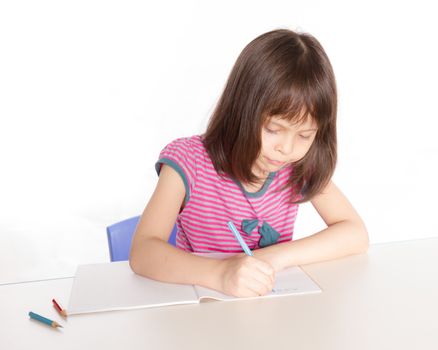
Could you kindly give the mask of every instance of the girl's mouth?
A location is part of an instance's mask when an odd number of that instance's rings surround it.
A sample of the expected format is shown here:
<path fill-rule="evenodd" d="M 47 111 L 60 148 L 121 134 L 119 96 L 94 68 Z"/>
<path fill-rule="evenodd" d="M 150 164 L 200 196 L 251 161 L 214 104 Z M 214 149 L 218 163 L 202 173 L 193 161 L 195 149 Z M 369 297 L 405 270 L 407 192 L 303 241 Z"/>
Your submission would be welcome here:
<path fill-rule="evenodd" d="M 268 162 L 269 163 L 276 166 L 282 166 L 286 163 L 285 162 L 275 161 L 277 160 L 272 160 L 266 157 L 265 158 Z"/>

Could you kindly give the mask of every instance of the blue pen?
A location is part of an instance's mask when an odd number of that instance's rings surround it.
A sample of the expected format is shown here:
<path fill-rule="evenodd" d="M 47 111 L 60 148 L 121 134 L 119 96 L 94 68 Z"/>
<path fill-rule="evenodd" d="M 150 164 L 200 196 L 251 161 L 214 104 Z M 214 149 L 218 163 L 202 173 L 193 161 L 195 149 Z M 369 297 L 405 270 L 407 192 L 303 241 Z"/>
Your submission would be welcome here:
<path fill-rule="evenodd" d="M 229 221 L 228 224 L 228 225 L 230 229 L 233 233 L 244 251 L 248 256 L 253 256 L 253 254 L 249 247 L 248 247 L 246 243 L 243 239 L 238 231 L 232 222 L 233 221 Z"/>
<path fill-rule="evenodd" d="M 229 220 L 228 225 L 230 229 L 233 233 L 244 251 L 248 256 L 253 256 L 253 254 L 252 252 L 236 228 L 232 221 L 230 221 Z M 275 289 L 272 289 L 272 292 L 275 292 Z"/>
<path fill-rule="evenodd" d="M 60 327 L 63 328 L 63 326 L 62 326 L 58 323 L 35 313 L 31 312 L 29 312 L 29 316 L 33 319 L 46 324 L 54 328 Z"/>

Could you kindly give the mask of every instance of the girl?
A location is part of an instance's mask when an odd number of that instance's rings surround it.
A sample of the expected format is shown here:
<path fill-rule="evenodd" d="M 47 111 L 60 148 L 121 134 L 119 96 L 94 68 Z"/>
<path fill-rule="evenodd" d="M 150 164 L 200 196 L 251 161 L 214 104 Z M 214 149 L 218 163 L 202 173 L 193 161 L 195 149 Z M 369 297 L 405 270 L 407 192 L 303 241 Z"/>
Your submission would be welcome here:
<path fill-rule="evenodd" d="M 239 297 L 246 297 L 266 294 L 272 290 L 276 272 L 293 265 L 305 264 L 337 258 L 367 251 L 368 235 L 362 220 L 346 198 L 331 180 L 337 158 L 336 133 L 337 96 L 334 74 L 329 60 L 319 42 L 313 36 L 282 29 L 269 32 L 258 37 L 245 47 L 234 66 L 205 133 L 201 135 L 178 139 L 163 148 L 156 166 L 159 178 L 156 188 L 138 224 L 131 249 L 130 264 L 134 272 L 160 281 L 200 285 Z M 293 230 L 299 203 L 310 201 L 327 225 L 326 229 L 305 238 L 293 241 Z M 229 221 L 233 222 L 250 248 L 254 250 L 252 257 L 242 254 L 242 249 L 227 225 Z M 195 255 L 190 252 L 225 252 L 240 253 L 226 259 L 213 259 Z M 176 247 L 166 243 L 176 220 L 178 230 Z"/>

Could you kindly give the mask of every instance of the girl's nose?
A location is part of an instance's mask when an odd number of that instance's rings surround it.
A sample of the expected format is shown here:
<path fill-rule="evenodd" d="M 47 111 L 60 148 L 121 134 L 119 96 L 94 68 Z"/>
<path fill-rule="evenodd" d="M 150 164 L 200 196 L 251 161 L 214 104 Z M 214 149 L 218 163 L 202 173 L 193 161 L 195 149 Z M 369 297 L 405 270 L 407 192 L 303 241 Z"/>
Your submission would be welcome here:
<path fill-rule="evenodd" d="M 293 145 L 293 140 L 292 138 L 288 139 L 290 138 L 283 140 L 281 143 L 277 144 L 276 150 L 285 155 L 290 155 L 293 151 L 294 146 Z"/>

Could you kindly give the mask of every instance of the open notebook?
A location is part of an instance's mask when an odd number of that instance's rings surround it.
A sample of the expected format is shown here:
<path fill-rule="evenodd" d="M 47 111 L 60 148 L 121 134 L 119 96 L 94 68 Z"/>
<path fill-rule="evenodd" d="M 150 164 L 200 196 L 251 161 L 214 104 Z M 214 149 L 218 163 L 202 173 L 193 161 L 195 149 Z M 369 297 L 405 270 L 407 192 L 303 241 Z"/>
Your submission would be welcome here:
<path fill-rule="evenodd" d="M 194 285 L 185 285 L 164 283 L 139 276 L 132 271 L 127 261 L 85 265 L 78 266 L 74 280 L 70 297 L 68 311 L 68 315 L 116 310 L 155 307 L 182 304 L 198 304 L 202 299 L 233 300 L 250 299 L 232 297 L 210 289 Z M 256 298 L 276 297 L 297 294 L 322 292 L 319 287 L 300 267 L 292 267 L 276 274 L 276 280 L 274 291 L 267 295 Z"/>

